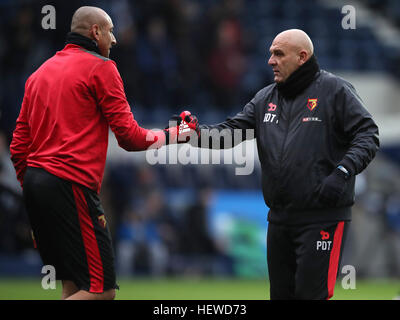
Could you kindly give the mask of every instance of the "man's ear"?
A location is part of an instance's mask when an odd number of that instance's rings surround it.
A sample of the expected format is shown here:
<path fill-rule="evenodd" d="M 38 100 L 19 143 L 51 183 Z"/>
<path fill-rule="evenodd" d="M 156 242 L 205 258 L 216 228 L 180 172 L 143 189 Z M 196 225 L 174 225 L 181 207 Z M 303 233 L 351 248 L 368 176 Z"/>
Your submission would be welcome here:
<path fill-rule="evenodd" d="M 94 24 L 91 29 L 90 32 L 90 34 L 92 38 L 93 39 L 98 41 L 100 37 L 100 29 L 98 25 L 96 24 Z"/>
<path fill-rule="evenodd" d="M 299 54 L 299 63 L 300 67 L 302 65 L 308 60 L 309 56 L 308 52 L 305 50 L 301 50 Z"/>

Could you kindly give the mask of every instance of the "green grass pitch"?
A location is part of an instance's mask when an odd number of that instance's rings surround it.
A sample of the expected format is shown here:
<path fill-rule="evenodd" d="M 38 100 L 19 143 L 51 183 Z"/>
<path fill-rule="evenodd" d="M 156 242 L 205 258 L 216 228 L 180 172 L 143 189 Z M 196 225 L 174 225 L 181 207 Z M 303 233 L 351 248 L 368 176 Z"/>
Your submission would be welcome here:
<path fill-rule="evenodd" d="M 127 300 L 262 300 L 269 299 L 269 285 L 268 281 L 264 279 L 251 280 L 233 279 L 191 278 L 141 279 L 131 278 L 133 279 L 120 279 L 118 282 L 120 289 L 117 293 L 116 299 Z M 359 280 L 356 284 L 356 289 L 350 289 L 346 290 L 342 288 L 339 279 L 336 284 L 334 299 L 341 300 L 390 300 L 400 295 L 400 280 Z M 6 279 L 0 279 L 0 300 L 47 300 L 60 299 L 61 295 L 61 283 L 57 282 L 56 289 L 52 290 L 51 289 L 45 290 L 41 288 L 41 278 L 28 279 L 20 278 Z"/>

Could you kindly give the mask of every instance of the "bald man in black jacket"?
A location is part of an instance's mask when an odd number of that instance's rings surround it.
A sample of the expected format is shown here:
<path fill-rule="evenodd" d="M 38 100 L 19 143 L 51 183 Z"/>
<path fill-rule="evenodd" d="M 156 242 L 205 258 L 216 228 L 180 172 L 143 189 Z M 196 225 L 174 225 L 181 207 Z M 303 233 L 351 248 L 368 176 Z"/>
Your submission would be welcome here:
<path fill-rule="evenodd" d="M 345 80 L 319 68 L 314 52 L 312 41 L 303 30 L 291 29 L 278 34 L 272 42 L 268 64 L 272 67 L 274 74 L 274 83 L 260 90 L 250 102 L 236 116 L 216 125 L 201 125 L 203 142 L 208 133 L 211 141 L 219 131 L 223 137 L 217 148 L 233 147 L 226 141 L 231 141 L 235 130 L 239 130 L 245 140 L 245 130 L 250 129 L 254 130 L 262 172 L 262 186 L 265 202 L 270 209 L 268 216 L 267 252 L 271 299 L 328 299 L 332 297 L 347 229 L 351 219 L 351 208 L 354 203 L 355 176 L 364 170 L 374 157 L 379 147 L 378 128 L 352 85 Z"/>

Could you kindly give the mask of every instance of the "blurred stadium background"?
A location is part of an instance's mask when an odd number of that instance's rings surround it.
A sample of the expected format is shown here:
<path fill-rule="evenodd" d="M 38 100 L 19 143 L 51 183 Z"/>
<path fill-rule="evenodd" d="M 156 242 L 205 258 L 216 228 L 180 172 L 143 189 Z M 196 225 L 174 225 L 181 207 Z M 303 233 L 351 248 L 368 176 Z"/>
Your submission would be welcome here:
<path fill-rule="evenodd" d="M 140 125 L 149 128 L 164 128 L 171 115 L 187 108 L 197 115 L 201 123 L 215 123 L 235 114 L 263 87 L 272 82 L 272 74 L 267 64 L 268 49 L 276 33 L 289 28 L 302 28 L 313 40 L 317 57 L 322 68 L 341 75 L 353 83 L 380 127 L 381 149 L 376 158 L 366 171 L 357 177 L 357 198 L 342 265 L 353 265 L 356 271 L 357 285 L 356 290 L 344 290 L 338 281 L 335 299 L 391 299 L 400 294 L 400 3 L 394 0 L 338 1 L 207 0 L 85 1 L 22 1 L 0 0 L 0 299 L 59 299 L 61 289 L 44 291 L 41 287 L 41 261 L 32 246 L 29 224 L 22 205 L 21 194 L 9 156 L 8 148 L 22 100 L 25 80 L 36 68 L 63 46 L 73 12 L 82 5 L 99 6 L 109 13 L 113 20 L 118 45 L 111 51 L 111 57 L 117 63 L 133 113 Z M 121 289 L 117 297 L 123 299 L 265 299 L 269 297 L 266 261 L 266 243 L 267 211 L 260 190 L 260 168 L 255 154 L 252 175 L 235 175 L 236 164 L 185 165 L 175 164 L 149 165 L 144 152 L 128 153 L 118 147 L 111 133 L 108 159 L 101 196 L 114 241 Z M 56 10 L 56 30 L 44 30 L 41 26 L 43 5 L 53 5 Z M 341 8 L 351 4 L 356 10 L 356 29 L 343 30 Z"/>

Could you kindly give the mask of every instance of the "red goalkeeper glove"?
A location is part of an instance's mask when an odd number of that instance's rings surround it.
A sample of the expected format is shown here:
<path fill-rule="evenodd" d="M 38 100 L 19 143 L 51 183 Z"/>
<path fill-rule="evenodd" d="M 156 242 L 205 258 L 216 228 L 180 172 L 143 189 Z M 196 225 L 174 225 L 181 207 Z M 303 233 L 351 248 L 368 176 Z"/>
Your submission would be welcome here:
<path fill-rule="evenodd" d="M 191 114 L 189 111 L 184 111 L 179 115 L 173 115 L 169 121 L 169 125 L 164 131 L 166 135 L 166 144 L 179 143 L 184 143 L 188 142 L 193 135 L 200 136 L 200 132 L 198 120 L 196 116 Z"/>

